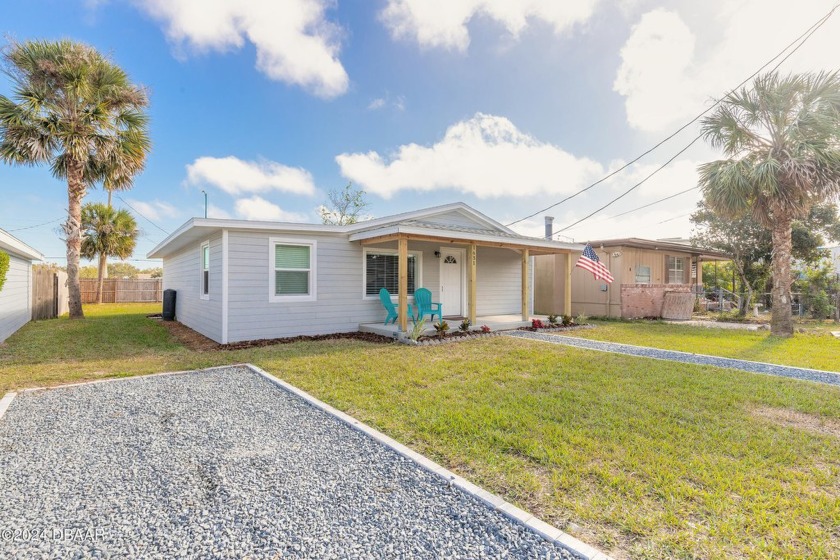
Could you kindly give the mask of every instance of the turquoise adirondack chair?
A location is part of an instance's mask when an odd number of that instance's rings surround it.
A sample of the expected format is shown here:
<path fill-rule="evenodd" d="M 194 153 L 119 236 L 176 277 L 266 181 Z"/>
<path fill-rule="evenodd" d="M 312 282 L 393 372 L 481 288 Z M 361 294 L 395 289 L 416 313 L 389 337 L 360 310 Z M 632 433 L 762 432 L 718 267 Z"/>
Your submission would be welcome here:
<path fill-rule="evenodd" d="M 380 301 L 387 311 L 387 315 L 384 324 L 386 325 L 390 322 L 395 324 L 398 317 L 397 311 L 391 299 L 389 291 L 385 288 L 381 288 L 379 293 Z"/>
<path fill-rule="evenodd" d="M 414 298 L 416 313 L 416 320 L 419 320 L 429 314 L 433 323 L 436 315 L 437 315 L 439 320 L 442 320 L 442 305 L 443 304 L 431 301 L 432 297 L 430 290 L 423 288 L 418 288 L 414 294 Z"/>

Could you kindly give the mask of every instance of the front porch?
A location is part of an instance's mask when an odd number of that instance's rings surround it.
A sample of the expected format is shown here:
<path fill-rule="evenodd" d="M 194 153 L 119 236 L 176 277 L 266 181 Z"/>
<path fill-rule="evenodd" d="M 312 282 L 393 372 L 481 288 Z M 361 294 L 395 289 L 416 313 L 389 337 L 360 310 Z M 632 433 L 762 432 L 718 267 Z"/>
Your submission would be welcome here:
<path fill-rule="evenodd" d="M 541 315 L 531 315 L 525 322 L 519 314 L 506 314 L 504 315 L 495 315 L 477 316 L 476 321 L 472 322 L 471 331 L 478 331 L 484 325 L 488 326 L 492 331 L 507 330 L 512 330 L 531 325 L 531 319 L 539 319 L 547 322 L 547 316 Z M 381 322 L 376 323 L 363 323 L 359 325 L 359 331 L 387 336 L 398 339 L 406 338 L 414 323 L 408 322 L 408 332 L 400 330 L 400 324 L 385 325 Z M 449 323 L 450 331 L 457 331 L 463 317 L 446 317 L 443 319 Z M 429 336 L 437 334 L 432 323 L 427 321 L 422 335 Z"/>
<path fill-rule="evenodd" d="M 572 249 L 570 245 L 549 240 L 523 237 L 508 231 L 492 231 L 461 227 L 446 228 L 440 224 L 419 224 L 415 222 L 384 230 L 376 229 L 350 235 L 350 242 L 359 242 L 363 249 L 364 261 L 365 297 L 370 300 L 378 299 L 380 288 L 386 288 L 391 295 L 399 317 L 396 325 L 388 326 L 367 321 L 360 324 L 360 330 L 397 337 L 397 333 L 407 333 L 413 328 L 407 311 L 415 289 L 426 288 L 431 292 L 433 301 L 442 303 L 443 312 L 451 328 L 455 330 L 465 317 L 476 330 L 486 323 L 492 330 L 516 328 L 530 324 L 533 310 L 532 256 L 557 253 L 571 263 Z M 426 329 L 434 334 L 433 325 L 429 323 Z M 571 298 L 570 284 L 565 297 Z"/>

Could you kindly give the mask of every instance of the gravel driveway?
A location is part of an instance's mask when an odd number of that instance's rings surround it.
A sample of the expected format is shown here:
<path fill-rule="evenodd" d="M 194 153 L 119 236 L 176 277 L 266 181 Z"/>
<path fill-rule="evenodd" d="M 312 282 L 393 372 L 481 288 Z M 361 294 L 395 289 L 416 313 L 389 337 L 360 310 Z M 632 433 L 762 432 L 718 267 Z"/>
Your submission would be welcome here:
<path fill-rule="evenodd" d="M 386 447 L 246 369 L 228 368 L 182 374 L 130 379 L 18 394 L 0 424 L 0 558 L 573 558 L 568 553 Z"/>

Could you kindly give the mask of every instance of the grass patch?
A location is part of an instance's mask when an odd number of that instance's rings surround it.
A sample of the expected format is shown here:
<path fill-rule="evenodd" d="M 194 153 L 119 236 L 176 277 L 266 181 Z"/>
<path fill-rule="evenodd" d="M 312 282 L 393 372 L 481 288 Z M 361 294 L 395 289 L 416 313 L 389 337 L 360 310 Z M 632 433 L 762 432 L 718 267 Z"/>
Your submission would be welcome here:
<path fill-rule="evenodd" d="M 343 340 L 299 343 L 231 351 L 192 351 L 178 345 L 161 325 L 142 316 L 150 309 L 139 306 L 117 310 L 104 306 L 86 306 L 87 320 L 78 322 L 61 319 L 27 325 L 0 348 L 0 390 L 104 376 L 130 375 L 248 361 L 336 406 L 530 511 L 621 558 L 840 558 L 840 441 L 830 430 L 840 422 L 840 390 L 834 387 L 719 369 L 600 353 L 504 337 L 463 342 L 458 345 L 420 348 Z"/>
<path fill-rule="evenodd" d="M 700 327 L 653 321 L 605 321 L 591 320 L 598 328 L 571 332 L 569 336 L 612 342 L 770 363 L 830 371 L 840 372 L 840 340 L 832 336 L 828 330 L 811 330 L 805 333 L 798 333 L 792 338 L 773 337 L 766 331 L 752 331 L 737 329 L 723 329 Z"/>

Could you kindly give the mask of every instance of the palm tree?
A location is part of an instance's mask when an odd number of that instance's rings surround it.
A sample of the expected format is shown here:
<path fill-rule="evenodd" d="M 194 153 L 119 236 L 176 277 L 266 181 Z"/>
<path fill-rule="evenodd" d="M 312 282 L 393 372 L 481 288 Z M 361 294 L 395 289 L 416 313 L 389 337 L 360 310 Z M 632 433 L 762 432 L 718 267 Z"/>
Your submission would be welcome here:
<path fill-rule="evenodd" d="M 703 136 L 713 147 L 722 149 L 727 158 L 699 166 L 700 184 L 707 205 L 724 216 L 734 218 L 749 212 L 772 233 L 772 308 L 771 331 L 773 335 L 790 336 L 794 333 L 791 312 L 791 223 L 798 218 L 804 218 L 814 204 L 832 200 L 840 194 L 840 76 L 838 72 L 781 76 L 774 72 L 757 77 L 751 87 L 732 92 L 724 98 L 714 112 L 702 121 Z"/>
<path fill-rule="evenodd" d="M 116 210 L 106 204 L 98 203 L 88 203 L 83 206 L 81 217 L 83 240 L 81 247 L 81 256 L 90 260 L 99 257 L 98 272 L 97 303 L 102 303 L 103 286 L 107 267 L 107 257 L 116 257 L 124 260 L 132 255 L 139 232 L 135 218 L 125 209 Z"/>
<path fill-rule="evenodd" d="M 34 165 L 49 162 L 53 176 L 67 181 L 68 191 L 68 218 L 63 227 L 66 238 L 70 318 L 83 318 L 79 280 L 79 261 L 82 241 L 81 222 L 81 205 L 88 188 L 100 183 L 110 191 L 130 188 L 135 174 L 142 170 L 150 145 L 147 133 L 147 117 L 142 110 L 149 104 L 145 90 L 131 83 L 124 71 L 89 46 L 65 40 L 56 42 L 36 41 L 10 44 L 3 52 L 6 72 L 14 86 L 13 99 L 0 95 L 0 160 L 13 164 Z"/>

